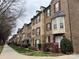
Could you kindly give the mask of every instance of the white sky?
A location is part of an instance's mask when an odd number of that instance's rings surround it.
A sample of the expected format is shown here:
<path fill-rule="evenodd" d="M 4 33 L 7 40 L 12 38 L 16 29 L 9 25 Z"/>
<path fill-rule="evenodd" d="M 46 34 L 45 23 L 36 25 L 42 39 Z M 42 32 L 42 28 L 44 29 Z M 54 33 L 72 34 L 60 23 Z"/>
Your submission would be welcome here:
<path fill-rule="evenodd" d="M 24 15 L 17 20 L 16 22 L 17 24 L 15 25 L 17 25 L 15 29 L 13 30 L 12 35 L 16 33 L 18 29 L 19 28 L 23 28 L 21 27 L 25 24 L 23 23 L 29 23 L 31 18 L 36 14 L 36 10 L 39 10 L 40 8 L 40 6 L 45 6 L 46 7 L 50 4 L 51 0 L 25 0 L 24 6 L 25 10 Z"/>

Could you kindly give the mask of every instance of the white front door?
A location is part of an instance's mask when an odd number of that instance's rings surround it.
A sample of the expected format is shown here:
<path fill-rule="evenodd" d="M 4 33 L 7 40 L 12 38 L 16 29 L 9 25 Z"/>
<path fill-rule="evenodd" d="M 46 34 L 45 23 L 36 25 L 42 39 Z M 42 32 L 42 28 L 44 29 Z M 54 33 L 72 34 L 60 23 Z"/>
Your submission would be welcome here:
<path fill-rule="evenodd" d="M 38 44 L 40 44 L 40 40 L 38 39 L 37 38 L 35 44 L 37 48 L 39 47 Z"/>
<path fill-rule="evenodd" d="M 60 48 L 60 43 L 63 38 L 63 36 L 55 36 L 55 42 L 58 43 L 58 48 Z"/>

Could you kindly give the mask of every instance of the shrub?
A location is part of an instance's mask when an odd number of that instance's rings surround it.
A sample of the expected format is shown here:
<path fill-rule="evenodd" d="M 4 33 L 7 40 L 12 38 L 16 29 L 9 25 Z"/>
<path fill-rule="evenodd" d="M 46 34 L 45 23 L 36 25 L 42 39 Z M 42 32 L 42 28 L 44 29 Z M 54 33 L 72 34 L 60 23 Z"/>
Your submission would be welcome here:
<path fill-rule="evenodd" d="M 43 50 L 44 52 L 48 52 L 49 50 L 49 44 L 47 43 L 45 44 L 43 44 Z"/>
<path fill-rule="evenodd" d="M 59 52 L 58 43 L 54 43 L 53 46 L 53 52 L 58 53 Z"/>
<path fill-rule="evenodd" d="M 61 45 L 61 52 L 65 54 L 71 54 L 73 51 L 73 47 L 71 41 L 69 40 L 65 37 L 61 40 L 60 47 Z"/>

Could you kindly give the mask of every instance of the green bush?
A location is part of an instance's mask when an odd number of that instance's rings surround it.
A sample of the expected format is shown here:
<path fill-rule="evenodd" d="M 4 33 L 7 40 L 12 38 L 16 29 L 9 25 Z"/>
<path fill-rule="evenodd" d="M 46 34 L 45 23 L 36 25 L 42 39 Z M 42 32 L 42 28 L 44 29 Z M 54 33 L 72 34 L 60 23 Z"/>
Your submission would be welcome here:
<path fill-rule="evenodd" d="M 60 47 L 61 45 L 61 52 L 65 54 L 69 54 L 73 53 L 73 47 L 71 41 L 69 40 L 65 37 L 61 40 Z"/>

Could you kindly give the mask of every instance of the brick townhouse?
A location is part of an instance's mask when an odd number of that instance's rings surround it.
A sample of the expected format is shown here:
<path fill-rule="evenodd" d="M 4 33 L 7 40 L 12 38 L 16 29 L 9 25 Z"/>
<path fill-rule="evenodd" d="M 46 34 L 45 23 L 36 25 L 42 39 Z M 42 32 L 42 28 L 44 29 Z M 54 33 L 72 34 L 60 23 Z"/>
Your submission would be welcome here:
<path fill-rule="evenodd" d="M 21 38 L 20 33 L 21 35 L 21 29 L 19 28 L 17 32 L 17 40 L 16 38 L 17 42 L 17 46 L 18 45 L 22 44 L 19 42 L 21 42 Z"/>
<path fill-rule="evenodd" d="M 29 45 L 31 45 L 31 40 L 32 42 L 31 34 L 32 30 L 31 27 L 32 29 L 31 24 L 32 23 L 27 24 L 27 34 L 26 32 L 27 36 L 25 44 L 26 43 Z"/>
<path fill-rule="evenodd" d="M 16 36 L 14 34 L 10 41 L 12 41 L 18 45 L 25 46 L 23 45 L 31 44 L 31 23 L 27 24 L 23 24 L 25 25 L 20 29 L 18 29 Z"/>
<path fill-rule="evenodd" d="M 28 24 L 25 28 L 29 29 L 24 31 L 24 32 L 26 36 L 25 35 L 26 39 L 28 39 L 30 42 L 32 47 L 36 47 L 38 49 L 42 49 L 44 48 L 44 44 L 48 44 L 50 43 L 50 46 L 51 44 L 51 42 L 53 46 L 53 44 L 53 43 L 57 43 L 58 45 L 59 50 L 61 47 L 60 48 L 60 43 L 63 37 L 64 36 L 72 42 L 74 50 L 74 53 L 79 53 L 79 41 L 78 43 L 79 39 L 79 27 L 78 29 L 79 23 L 79 18 L 78 20 L 79 14 L 79 0 L 52 0 L 49 6 L 47 7 L 42 6 L 40 7 L 41 11 L 38 11 L 37 9 L 37 14 L 31 19 L 31 23 Z M 23 36 L 23 34 L 21 35 L 20 33 L 20 36 Z M 48 47 L 50 49 L 52 46 Z"/>
<path fill-rule="evenodd" d="M 40 49 L 41 47 L 40 43 L 41 44 L 44 42 L 42 42 L 44 38 L 44 19 L 43 21 L 44 16 L 43 18 L 44 14 L 43 16 L 42 13 L 39 11 L 37 11 L 37 15 L 35 16 L 31 19 L 32 23 L 32 46 L 37 48 Z"/>
<path fill-rule="evenodd" d="M 17 43 L 16 37 L 17 38 L 16 36 L 18 35 L 16 34 L 14 35 L 13 36 L 9 41 L 9 43 Z"/>
<path fill-rule="evenodd" d="M 27 24 L 24 24 L 23 28 L 21 30 L 20 36 L 21 40 L 20 40 L 23 46 L 28 46 L 26 45 L 31 44 L 31 23 Z"/>
<path fill-rule="evenodd" d="M 26 40 L 27 34 L 27 28 L 25 23 L 24 26 L 20 29 L 18 29 L 17 34 L 17 40 L 16 38 L 17 42 L 17 45 L 22 45 L 26 42 L 23 42 Z"/>
<path fill-rule="evenodd" d="M 45 43 L 52 42 L 50 43 L 54 42 L 52 43 L 58 43 L 58 48 L 62 48 L 60 46 L 61 39 L 62 41 L 63 36 L 67 36 L 65 37 L 68 38 L 73 44 L 74 51 L 75 53 L 79 53 L 79 45 L 78 40 L 79 42 L 78 31 L 78 24 L 79 26 L 78 20 L 79 12 L 78 14 L 79 9 L 78 4 L 79 6 L 79 1 L 77 0 L 52 0 L 50 4 L 47 8 L 42 7 L 43 11 L 42 9 L 38 14 L 38 15 L 42 15 L 38 18 L 38 16 L 35 16 L 32 21 L 32 22 L 34 26 L 32 26 L 33 31 L 35 31 L 36 27 L 37 28 L 41 28 L 40 29 L 36 31 L 39 32 L 40 32 L 40 38 L 38 38 L 36 35 L 37 39 L 39 39 L 41 40 L 37 40 L 37 43 L 35 42 L 34 38 L 33 40 L 35 43 L 34 44 L 38 44 L 40 41 L 41 43 L 41 45 Z M 37 24 L 36 22 L 37 18 L 41 20 L 40 21 L 39 20 Z M 35 29 L 33 29 L 34 27 Z"/>
<path fill-rule="evenodd" d="M 79 53 L 79 42 L 78 44 L 79 38 L 79 30 L 78 25 L 79 27 L 79 22 L 78 22 L 79 20 L 78 16 L 79 18 L 79 9 L 78 4 L 79 6 L 79 1 L 77 0 L 52 0 L 51 5 L 51 12 L 52 26 L 52 33 L 54 38 L 55 39 L 53 40 L 59 44 L 59 49 L 60 47 L 60 41 L 62 40 L 63 36 L 63 35 L 67 37 L 65 38 L 67 38 L 73 43 L 74 53 Z"/>
<path fill-rule="evenodd" d="M 45 8 L 45 10 L 44 10 L 44 23 L 45 23 L 44 28 L 45 28 L 45 44 L 47 45 L 45 47 L 47 47 L 47 49 L 49 49 L 50 50 L 50 48 L 52 47 L 51 45 L 53 45 L 53 35 L 52 35 L 51 5 L 48 6 L 47 8 Z M 44 47 L 43 47 L 44 50 Z M 46 49 L 46 48 L 45 49 Z"/>

